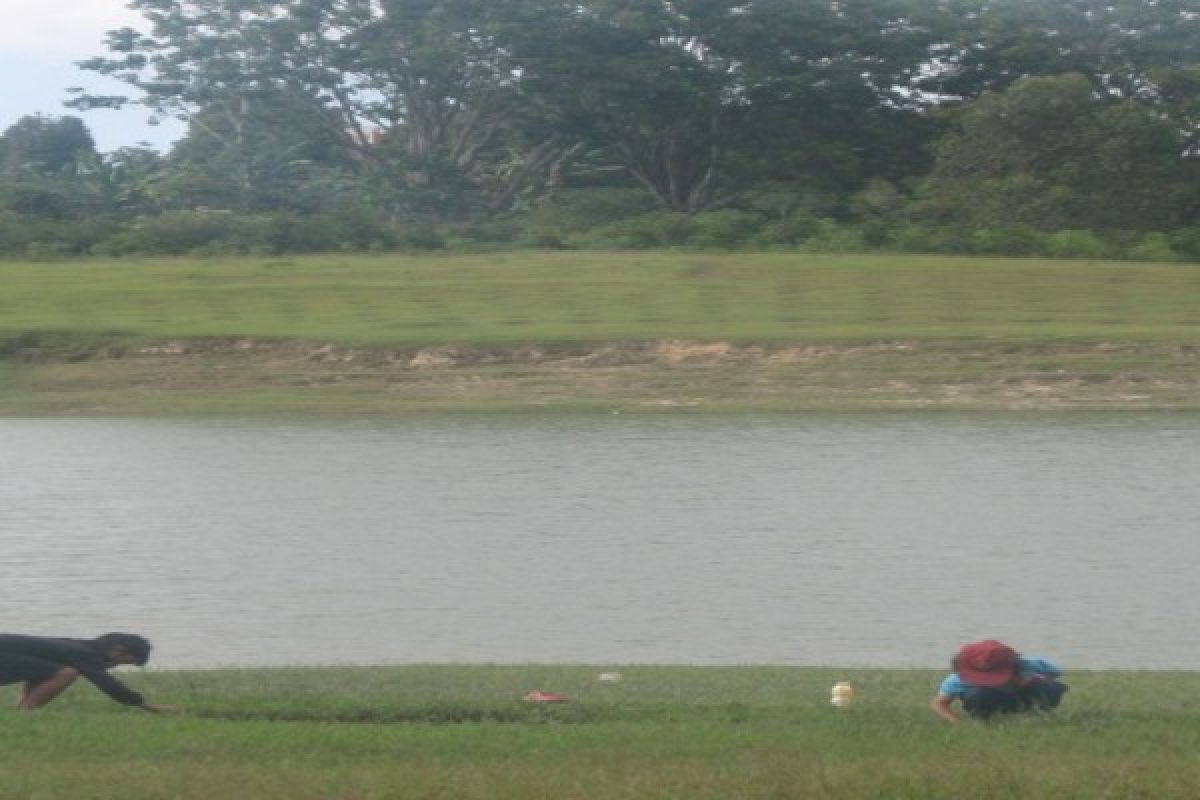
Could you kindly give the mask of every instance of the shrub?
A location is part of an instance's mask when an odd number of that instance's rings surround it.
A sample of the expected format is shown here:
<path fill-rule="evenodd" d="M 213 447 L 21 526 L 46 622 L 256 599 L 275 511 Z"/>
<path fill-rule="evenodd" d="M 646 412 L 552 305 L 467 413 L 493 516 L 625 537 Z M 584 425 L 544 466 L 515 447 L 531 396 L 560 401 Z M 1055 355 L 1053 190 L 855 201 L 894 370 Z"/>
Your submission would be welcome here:
<path fill-rule="evenodd" d="M 730 208 L 696 214 L 690 218 L 688 243 L 700 247 L 734 248 L 753 238 L 763 226 L 764 217 L 756 213 Z"/>
<path fill-rule="evenodd" d="M 652 213 L 657 203 L 651 194 L 641 189 L 625 188 L 560 189 L 539 201 L 513 219 L 519 226 L 532 230 L 555 231 L 561 234 L 590 232 L 617 222 Z"/>
<path fill-rule="evenodd" d="M 805 252 L 826 253 L 838 253 L 861 252 L 867 248 L 860 231 L 850 226 L 839 225 L 831 220 L 821 220 L 817 233 L 802 244 L 799 249 Z"/>
<path fill-rule="evenodd" d="M 528 248 L 558 250 L 571 249 L 568 243 L 558 231 L 543 229 L 532 229 L 521 232 L 514 243 L 519 247 Z"/>
<path fill-rule="evenodd" d="M 1133 244 L 1126 248 L 1125 256 L 1131 259 L 1143 261 L 1158 261 L 1162 262 L 1179 260 L 1179 255 L 1172 249 L 1170 237 L 1163 233 L 1151 233 L 1144 236 Z"/>
<path fill-rule="evenodd" d="M 894 235 L 893 224 L 884 219 L 878 218 L 874 218 L 863 221 L 857 226 L 865 246 L 875 249 L 882 249 L 892 244 Z"/>
<path fill-rule="evenodd" d="M 28 244 L 25 250 L 26 258 L 32 261 L 43 262 L 48 262 L 64 260 L 73 254 L 72 250 L 69 244 L 60 241 L 50 242 L 35 241 Z"/>
<path fill-rule="evenodd" d="M 40 242 L 56 241 L 62 225 L 52 221 L 10 212 L 0 211 L 0 253 L 16 256 L 25 256 L 30 245 Z"/>
<path fill-rule="evenodd" d="M 649 245 L 669 247 L 687 244 L 697 231 L 695 218 L 680 212 L 661 211 L 656 213 L 648 214 L 633 220 L 631 228 L 635 236 L 640 237 L 644 236 Z"/>
<path fill-rule="evenodd" d="M 822 220 L 805 211 L 795 211 L 782 218 L 766 224 L 753 235 L 752 243 L 763 246 L 780 245 L 795 246 L 801 244 L 822 231 Z"/>
<path fill-rule="evenodd" d="M 1032 256 L 1044 254 L 1046 247 L 1044 235 L 1027 226 L 1007 226 L 1000 228 L 984 228 L 973 230 L 969 236 L 969 248 L 972 253 L 983 255 L 1014 256 Z"/>
<path fill-rule="evenodd" d="M 268 245 L 274 253 L 300 253 L 331 252 L 339 249 L 351 234 L 346 231 L 339 217 L 326 213 L 308 214 L 309 215 L 278 214 L 268 218 L 260 243 Z M 363 245 L 370 239 L 363 237 Z"/>
<path fill-rule="evenodd" d="M 622 227 L 617 225 L 607 225 L 588 231 L 567 233 L 564 241 L 570 249 L 592 249 L 596 250 L 645 248 L 646 244 L 640 244 L 631 237 L 627 236 Z"/>
<path fill-rule="evenodd" d="M 604 225 L 589 231 L 584 235 L 568 237 L 568 241 L 576 246 L 623 249 L 648 249 L 656 247 L 676 246 L 687 243 L 695 229 L 692 218 L 683 213 L 662 211 Z"/>
<path fill-rule="evenodd" d="M 413 226 L 399 229 L 387 237 L 400 247 L 414 250 L 429 251 L 445 249 L 447 243 L 445 238 L 439 230 L 432 226 Z M 360 244 L 358 249 L 362 249 Z"/>
<path fill-rule="evenodd" d="M 1200 261 L 1200 226 L 1193 226 L 1180 229 L 1171 234 L 1170 240 L 1173 251 L 1185 259 L 1191 261 Z"/>
<path fill-rule="evenodd" d="M 101 217 L 67 221 L 58 221 L 6 212 L 0 212 L 0 254 L 19 257 L 27 257 L 43 260 L 86 254 L 90 252 L 95 244 L 111 234 L 115 226 L 111 220 Z"/>
<path fill-rule="evenodd" d="M 463 246 L 469 249 L 479 245 L 507 245 L 516 242 L 523 234 L 521 227 L 515 219 L 473 222 L 448 226 L 445 231 L 448 246 Z"/>
<path fill-rule="evenodd" d="M 919 225 L 911 225 L 898 229 L 892 236 L 894 245 L 902 252 L 919 253 L 963 253 L 969 250 L 968 244 L 961 230 L 951 227 L 932 228 Z"/>
<path fill-rule="evenodd" d="M 1045 248 L 1046 254 L 1056 258 L 1102 258 L 1109 254 L 1109 247 L 1100 237 L 1090 231 L 1084 230 L 1063 230 L 1048 235 Z"/>
<path fill-rule="evenodd" d="M 140 217 L 102 245 L 102 250 L 107 250 L 109 255 L 142 254 L 158 254 L 181 255 L 189 253 L 229 238 L 232 231 L 239 219 L 230 211 L 173 211 L 157 216 Z"/>

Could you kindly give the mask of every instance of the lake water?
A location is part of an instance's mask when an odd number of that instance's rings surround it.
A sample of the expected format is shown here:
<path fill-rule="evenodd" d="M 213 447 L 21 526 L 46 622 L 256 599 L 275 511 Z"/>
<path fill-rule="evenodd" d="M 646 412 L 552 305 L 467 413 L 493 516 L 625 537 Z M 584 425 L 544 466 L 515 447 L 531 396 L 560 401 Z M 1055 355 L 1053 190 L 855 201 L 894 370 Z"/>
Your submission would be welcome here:
<path fill-rule="evenodd" d="M 761 417 L 417 416 L 396 420 L 188 420 L 0 419 L 0 631 L 82 636 L 115 629 L 143 632 L 155 642 L 158 666 L 451 662 L 635 663 L 940 666 L 963 640 L 993 636 L 1075 668 L 1196 668 L 1200 549 L 1200 415 L 995 415 L 883 414 Z"/>

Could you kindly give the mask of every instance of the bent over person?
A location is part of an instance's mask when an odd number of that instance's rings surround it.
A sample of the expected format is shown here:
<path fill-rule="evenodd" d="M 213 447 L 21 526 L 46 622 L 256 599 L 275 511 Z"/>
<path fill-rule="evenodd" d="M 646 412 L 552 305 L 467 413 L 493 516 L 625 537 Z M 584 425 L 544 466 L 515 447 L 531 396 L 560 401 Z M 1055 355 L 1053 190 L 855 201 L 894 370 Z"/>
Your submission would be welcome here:
<path fill-rule="evenodd" d="M 995 640 L 984 640 L 964 645 L 952 660 L 953 672 L 944 679 L 930 705 L 934 713 L 949 722 L 956 722 L 958 718 L 952 710 L 952 702 L 959 700 L 965 713 L 974 718 L 985 720 L 995 714 L 1031 711 L 1048 711 L 1058 707 L 1068 687 L 1059 680 L 1062 672 L 1056 665 L 1044 659 L 1023 656 L 1007 645 Z"/>
<path fill-rule="evenodd" d="M 32 710 L 45 705 L 61 694 L 81 675 L 117 702 L 152 712 L 175 711 L 172 707 L 153 704 L 109 674 L 108 670 L 119 665 L 145 665 L 149 657 L 150 643 L 139 635 L 123 633 L 109 633 L 93 639 L 54 638 L 14 634 L 0 634 L 0 685 L 22 683 L 17 702 L 17 709 Z"/>

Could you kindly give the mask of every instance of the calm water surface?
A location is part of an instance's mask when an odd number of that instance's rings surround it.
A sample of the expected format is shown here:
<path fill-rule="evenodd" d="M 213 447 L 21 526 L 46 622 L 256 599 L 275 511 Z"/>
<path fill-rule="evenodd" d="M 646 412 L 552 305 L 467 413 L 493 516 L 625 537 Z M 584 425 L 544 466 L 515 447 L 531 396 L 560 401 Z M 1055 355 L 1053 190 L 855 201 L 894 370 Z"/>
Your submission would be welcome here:
<path fill-rule="evenodd" d="M 696 417 L 417 417 L 396 421 L 0 419 L 0 630 L 67 635 L 129 629 L 152 637 L 160 666 L 445 662 L 941 665 L 961 640 L 993 635 L 1073 667 L 1196 668 L 1200 549 L 1200 415 L 960 416 L 956 415 Z"/>

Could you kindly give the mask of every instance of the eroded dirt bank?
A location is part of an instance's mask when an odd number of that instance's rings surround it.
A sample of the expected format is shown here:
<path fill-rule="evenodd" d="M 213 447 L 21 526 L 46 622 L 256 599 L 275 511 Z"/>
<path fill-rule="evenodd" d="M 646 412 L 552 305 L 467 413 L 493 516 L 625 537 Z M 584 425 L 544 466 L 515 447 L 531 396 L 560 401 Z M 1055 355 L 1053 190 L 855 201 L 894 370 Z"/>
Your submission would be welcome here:
<path fill-rule="evenodd" d="M 516 345 L 492 349 L 458 345 L 397 349 L 239 338 L 140 343 L 8 342 L 0 356 L 0 413 L 175 413 L 238 411 L 375 411 L 565 408 L 745 410 L 858 409 L 1200 409 L 1200 351 L 1193 345 L 1077 343 L 1023 344 L 997 342 L 884 342 L 865 344 L 743 344 L 671 340 L 590 345 Z"/>

